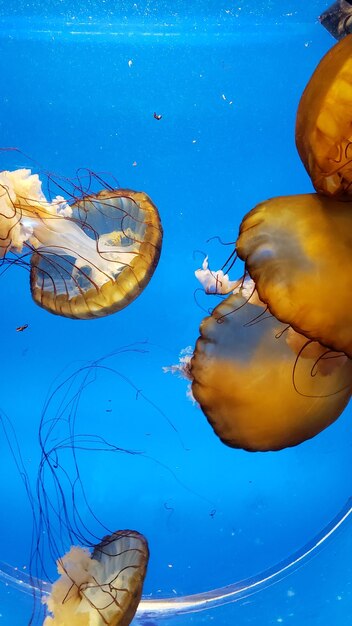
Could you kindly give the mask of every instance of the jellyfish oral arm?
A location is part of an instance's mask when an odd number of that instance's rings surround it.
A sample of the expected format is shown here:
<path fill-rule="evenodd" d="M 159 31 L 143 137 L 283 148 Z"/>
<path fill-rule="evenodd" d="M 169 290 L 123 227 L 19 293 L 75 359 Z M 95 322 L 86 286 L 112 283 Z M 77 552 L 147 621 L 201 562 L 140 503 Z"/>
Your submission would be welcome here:
<path fill-rule="evenodd" d="M 62 196 L 58 196 L 51 202 L 47 201 L 41 190 L 41 182 L 36 174 L 31 174 L 30 170 L 17 170 L 13 172 L 0 172 L 0 187 L 2 191 L 0 195 L 0 236 L 2 256 L 7 252 L 21 253 L 24 246 L 41 255 L 73 257 L 76 269 L 87 268 L 92 283 L 99 288 L 109 280 L 114 280 L 126 265 L 130 265 L 132 261 L 138 253 L 138 242 L 127 245 L 119 245 L 123 236 L 127 236 L 128 232 L 115 231 L 99 235 L 83 223 L 85 231 L 80 222 L 73 217 L 71 208 Z"/>
<path fill-rule="evenodd" d="M 195 275 L 203 287 L 205 292 L 209 294 L 227 294 L 237 288 L 241 282 L 241 280 L 234 281 L 230 281 L 228 274 L 224 274 L 222 270 L 213 271 L 209 269 L 208 256 L 206 256 L 204 260 L 201 268 L 195 271 Z"/>
<path fill-rule="evenodd" d="M 32 235 L 27 243 L 41 255 L 72 256 L 76 257 L 75 264 L 78 270 L 84 267 L 89 266 L 91 280 L 99 287 L 108 280 L 114 279 L 126 265 L 131 263 L 132 259 L 137 255 L 134 245 L 124 246 L 108 245 L 107 235 L 103 235 L 96 240 L 88 236 L 74 220 L 70 218 L 61 219 L 61 215 L 53 218 L 31 221 Z"/>

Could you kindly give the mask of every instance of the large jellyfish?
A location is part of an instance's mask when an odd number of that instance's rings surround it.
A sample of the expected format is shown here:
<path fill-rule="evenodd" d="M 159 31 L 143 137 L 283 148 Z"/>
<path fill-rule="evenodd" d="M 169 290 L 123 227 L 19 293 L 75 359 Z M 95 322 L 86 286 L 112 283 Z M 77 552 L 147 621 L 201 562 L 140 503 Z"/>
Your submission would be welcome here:
<path fill-rule="evenodd" d="M 352 35 L 348 35 L 328 51 L 315 70 L 302 96 L 297 113 L 296 132 L 296 142 L 298 151 L 317 191 L 330 196 L 351 196 L 352 170 L 352 138 L 351 121 L 352 81 Z"/>
<path fill-rule="evenodd" d="M 344 353 L 331 352 L 317 342 L 311 342 L 288 326 L 280 322 L 269 313 L 254 291 L 254 284 L 250 280 L 235 294 L 230 295 L 215 308 L 211 315 L 203 320 L 190 367 L 193 394 L 214 430 L 223 442 L 229 446 L 254 451 L 276 450 L 295 445 L 315 435 L 332 423 L 340 414 L 350 398 L 352 387 L 352 362 Z"/>
<path fill-rule="evenodd" d="M 92 556 L 88 550 L 75 546 L 64 556 L 58 560 L 58 570 L 60 577 L 52 587 L 50 595 L 44 599 L 52 615 L 45 618 L 44 626 L 128 626 L 132 621 L 140 600 L 149 556 L 148 546 L 144 536 L 135 531 L 126 530 L 116 532 L 104 538 L 94 549 Z"/>
<path fill-rule="evenodd" d="M 218 436 L 228 445 L 253 450 L 275 450 L 298 444 L 320 432 L 338 417 L 349 400 L 352 389 L 352 318 L 350 303 L 352 288 L 352 207 L 349 200 L 352 180 L 352 135 L 350 117 L 352 98 L 352 34 L 336 45 L 323 59 L 314 73 L 302 97 L 297 114 L 296 136 L 297 148 L 316 189 L 320 193 L 277 198 L 261 203 L 243 218 L 235 252 L 245 263 L 245 268 L 251 278 L 250 286 L 243 281 L 235 289 L 238 293 L 227 298 L 203 322 L 189 370 L 192 380 L 192 391 Z M 231 284 L 221 276 L 221 284 Z M 203 270 L 201 280 L 207 279 Z"/>
<path fill-rule="evenodd" d="M 350 304 L 350 295 L 352 291 L 352 205 L 348 203 L 312 194 L 274 198 L 258 205 L 243 218 L 236 246 L 238 255 L 245 261 L 246 268 L 254 281 L 260 299 L 267 304 L 272 314 L 279 320 L 292 326 L 296 331 L 313 340 L 318 341 L 332 350 L 341 351 L 352 357 L 352 314 Z"/>
<path fill-rule="evenodd" d="M 314 194 L 276 198 L 259 205 L 244 217 L 236 245 L 236 250 L 252 280 L 241 281 L 235 289 L 236 294 L 230 296 L 216 307 L 211 316 L 203 320 L 190 369 L 193 393 L 216 433 L 226 445 L 254 451 L 275 450 L 295 445 L 315 435 L 332 423 L 341 413 L 349 400 L 352 389 L 352 316 L 350 308 L 350 294 L 352 290 L 352 212 L 350 204 Z M 221 283 L 233 286 L 224 275 Z"/>
<path fill-rule="evenodd" d="M 87 319 L 105 316 L 120 310 L 133 301 L 141 292 L 149 281 L 158 263 L 162 240 L 162 229 L 157 209 L 151 200 L 145 193 L 124 189 L 105 189 L 97 193 L 83 195 L 70 205 L 59 195 L 50 202 L 44 196 L 38 176 L 27 169 L 0 172 L 0 262 L 23 263 L 30 255 L 31 291 L 35 302 L 52 313 L 76 319 Z"/>

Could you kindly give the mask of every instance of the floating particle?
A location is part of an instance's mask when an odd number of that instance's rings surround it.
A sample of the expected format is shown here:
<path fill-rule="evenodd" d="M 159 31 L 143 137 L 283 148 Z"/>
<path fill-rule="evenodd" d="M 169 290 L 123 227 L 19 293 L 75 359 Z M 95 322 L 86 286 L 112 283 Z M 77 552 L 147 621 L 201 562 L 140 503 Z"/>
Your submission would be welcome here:
<path fill-rule="evenodd" d="M 18 332 L 22 332 L 27 329 L 29 325 L 28 324 L 24 324 L 24 325 L 17 327 L 16 330 Z"/>

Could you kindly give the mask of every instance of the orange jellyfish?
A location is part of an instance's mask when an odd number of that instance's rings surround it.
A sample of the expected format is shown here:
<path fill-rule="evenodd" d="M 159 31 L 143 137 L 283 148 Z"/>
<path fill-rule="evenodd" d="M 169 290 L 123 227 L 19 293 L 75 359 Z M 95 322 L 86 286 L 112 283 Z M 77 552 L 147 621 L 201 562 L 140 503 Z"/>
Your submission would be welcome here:
<path fill-rule="evenodd" d="M 317 191 L 323 195 L 315 194 L 276 198 L 260 204 L 244 217 L 235 249 L 252 280 L 250 290 L 246 284 L 239 284 L 235 289 L 238 293 L 227 298 L 203 322 L 189 370 L 192 380 L 192 392 L 215 431 L 226 444 L 251 450 L 274 450 L 297 444 L 319 433 L 338 417 L 349 400 L 352 389 L 352 316 L 350 302 L 352 290 L 352 203 L 347 201 L 352 194 L 352 136 L 350 116 L 352 97 L 352 34 L 337 44 L 321 61 L 303 94 L 297 113 L 296 140 L 298 151 Z M 214 287 L 214 276 L 203 266 L 199 278 L 208 290 Z M 215 287 L 218 294 L 218 282 L 226 287 L 229 283 L 221 273 Z"/>
<path fill-rule="evenodd" d="M 242 221 L 236 246 L 239 257 L 245 261 L 246 268 L 254 282 L 260 299 L 264 302 L 275 317 L 309 339 L 319 342 L 331 350 L 343 352 L 352 359 L 352 314 L 351 307 L 352 279 L 352 204 L 314 194 L 273 198 L 260 204 L 247 214 Z"/>
<path fill-rule="evenodd" d="M 352 196 L 352 148 L 351 113 L 352 91 L 352 35 L 348 35 L 339 42 L 323 57 L 312 76 L 302 96 L 297 113 L 296 132 L 296 145 L 301 158 L 311 178 L 316 191 L 331 196 Z"/>
<path fill-rule="evenodd" d="M 225 444 L 232 447 L 255 451 L 277 450 L 298 444 L 314 436 L 332 423 L 340 415 L 350 398 L 352 387 L 352 361 L 344 354 L 330 351 L 317 342 L 311 342 L 269 313 L 265 305 L 256 295 L 253 282 L 249 281 L 235 294 L 230 295 L 215 308 L 211 316 L 203 320 L 189 370 L 192 381 L 192 392 L 215 432 Z"/>
<path fill-rule="evenodd" d="M 32 296 L 36 303 L 52 313 L 76 319 L 88 319 L 106 316 L 122 309 L 134 300 L 142 291 L 149 281 L 158 263 L 162 240 L 162 229 L 157 209 L 146 193 L 123 189 L 105 189 L 95 194 L 87 194 L 69 204 L 59 195 L 50 202 L 44 196 L 38 176 L 27 169 L 0 172 L 0 262 L 23 263 L 30 256 L 30 279 Z"/>
<path fill-rule="evenodd" d="M 95 548 L 92 554 L 87 550 L 79 547 L 72 547 L 70 551 L 58 561 L 58 571 L 61 577 L 53 584 L 50 596 L 44 599 L 52 616 L 47 616 L 43 626 L 93 626 L 127 626 L 131 623 L 140 601 L 149 555 L 148 545 L 144 536 L 135 531 L 126 530 L 117 532 L 104 538 Z"/>

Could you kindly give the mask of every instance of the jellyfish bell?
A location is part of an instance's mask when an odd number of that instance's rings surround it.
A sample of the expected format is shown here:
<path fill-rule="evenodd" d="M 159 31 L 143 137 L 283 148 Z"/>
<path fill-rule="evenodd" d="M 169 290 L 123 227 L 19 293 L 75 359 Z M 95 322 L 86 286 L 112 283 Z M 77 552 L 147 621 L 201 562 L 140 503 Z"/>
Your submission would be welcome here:
<path fill-rule="evenodd" d="M 106 316 L 122 309 L 130 303 L 141 293 L 153 274 L 159 259 L 162 240 L 162 229 L 157 209 L 146 193 L 123 189 L 105 189 L 95 194 L 86 194 L 70 205 L 59 195 L 49 203 L 43 194 L 39 178 L 28 169 L 0 173 L 0 257 L 6 257 L 12 252 L 21 262 L 26 255 L 30 254 L 31 282 L 31 292 L 36 303 L 52 313 L 76 319 L 87 319 Z"/>
<path fill-rule="evenodd" d="M 236 246 L 239 257 L 245 262 L 246 268 L 254 282 L 260 298 L 278 320 L 289 325 L 309 339 L 316 341 L 337 352 L 343 352 L 352 358 L 352 316 L 350 302 L 352 290 L 352 204 L 313 194 L 273 198 L 260 204 L 247 214 L 242 221 Z"/>
<path fill-rule="evenodd" d="M 44 621 L 44 626 L 129 626 L 134 616 L 140 600 L 149 557 L 148 545 L 144 536 L 135 531 L 128 530 L 116 532 L 104 538 L 94 549 L 92 555 L 87 549 L 72 547 L 68 553 L 58 560 L 58 570 L 60 577 L 53 585 L 49 596 L 43 598 L 52 616 L 48 615 Z"/>
<path fill-rule="evenodd" d="M 225 444 L 231 447 L 255 451 L 277 450 L 298 444 L 314 436 L 335 421 L 346 405 L 351 395 L 352 382 L 352 361 L 343 354 L 332 353 L 316 342 L 312 343 L 294 331 L 271 315 L 255 293 L 248 301 L 248 292 L 240 288 L 238 293 L 230 295 L 215 308 L 211 315 L 203 320 L 190 368 L 192 379 L 192 392 L 215 432 Z"/>
<path fill-rule="evenodd" d="M 298 107 L 296 126 L 296 143 L 299 154 L 305 166 L 317 192 L 331 196 L 348 197 L 352 195 L 352 151 L 350 121 L 350 113 L 352 102 L 352 34 L 349 34 L 328 51 L 318 65 L 304 91 Z"/>

